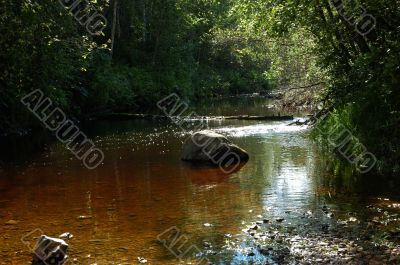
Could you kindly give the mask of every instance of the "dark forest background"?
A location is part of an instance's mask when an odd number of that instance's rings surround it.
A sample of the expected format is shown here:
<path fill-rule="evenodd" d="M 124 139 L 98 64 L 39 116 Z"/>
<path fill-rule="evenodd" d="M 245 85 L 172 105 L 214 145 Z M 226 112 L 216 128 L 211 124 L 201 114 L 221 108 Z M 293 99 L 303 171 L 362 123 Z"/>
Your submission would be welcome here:
<path fill-rule="evenodd" d="M 325 107 L 333 106 L 333 115 L 324 121 L 329 127 L 341 122 L 379 158 L 378 172 L 389 174 L 399 174 L 400 120 L 399 115 L 400 93 L 400 0 L 362 0 L 358 1 L 302 0 L 275 1 L 269 0 L 98 0 L 90 2 L 98 12 L 106 17 L 108 23 L 100 35 L 92 36 L 59 1 L 30 0 L 0 1 L 0 130 L 3 135 L 33 126 L 37 121 L 20 103 L 20 98 L 38 87 L 70 116 L 81 120 L 95 114 L 113 111 L 142 112 L 150 111 L 162 97 L 174 92 L 189 102 L 224 95 L 235 95 L 247 93 L 267 93 L 274 90 L 318 86 L 318 99 Z M 359 33 L 359 28 L 367 11 L 377 23 L 368 34 Z"/>

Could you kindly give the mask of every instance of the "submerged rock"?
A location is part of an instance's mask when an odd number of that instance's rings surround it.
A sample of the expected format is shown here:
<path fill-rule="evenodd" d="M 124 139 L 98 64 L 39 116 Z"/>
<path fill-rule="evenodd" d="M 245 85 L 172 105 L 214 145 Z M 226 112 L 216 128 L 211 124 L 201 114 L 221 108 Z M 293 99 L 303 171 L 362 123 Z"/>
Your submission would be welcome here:
<path fill-rule="evenodd" d="M 210 163 L 214 165 L 224 166 L 228 163 L 235 165 L 249 160 L 249 156 L 247 152 L 241 148 L 235 145 L 224 136 L 220 134 L 207 130 L 203 130 L 205 131 L 200 131 L 193 134 L 186 140 L 183 146 L 182 156 L 182 160 L 187 161 L 199 163 Z"/>
<path fill-rule="evenodd" d="M 67 253 L 68 245 L 64 240 L 56 238 L 52 238 L 45 235 L 42 235 L 38 240 L 34 250 L 33 256 L 32 265 L 61 265 L 65 263 L 68 257 L 66 253 Z"/>
<path fill-rule="evenodd" d="M 14 220 L 10 220 L 5 223 L 7 225 L 17 225 L 18 223 L 19 222 Z"/>

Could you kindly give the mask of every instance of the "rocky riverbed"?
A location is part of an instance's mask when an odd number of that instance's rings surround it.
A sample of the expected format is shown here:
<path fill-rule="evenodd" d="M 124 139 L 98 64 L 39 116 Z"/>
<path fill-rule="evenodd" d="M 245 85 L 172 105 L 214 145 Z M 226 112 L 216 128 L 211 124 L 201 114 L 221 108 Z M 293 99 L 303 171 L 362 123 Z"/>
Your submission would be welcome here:
<path fill-rule="evenodd" d="M 208 256 L 218 265 L 218 258 L 212 258 L 213 255 L 218 256 L 217 252 L 232 256 L 231 264 L 400 264 L 400 233 L 399 204 L 389 202 L 379 198 L 380 203 L 366 206 L 365 211 L 370 217 L 366 219 L 357 213 L 349 212 L 345 214 L 336 212 L 327 206 L 317 209 L 300 212 L 286 212 L 283 217 L 267 218 L 261 215 L 257 215 L 253 223 L 243 223 L 243 233 L 235 235 L 225 235 L 226 243 L 222 252 L 209 247 L 211 243 L 206 242 Z"/>

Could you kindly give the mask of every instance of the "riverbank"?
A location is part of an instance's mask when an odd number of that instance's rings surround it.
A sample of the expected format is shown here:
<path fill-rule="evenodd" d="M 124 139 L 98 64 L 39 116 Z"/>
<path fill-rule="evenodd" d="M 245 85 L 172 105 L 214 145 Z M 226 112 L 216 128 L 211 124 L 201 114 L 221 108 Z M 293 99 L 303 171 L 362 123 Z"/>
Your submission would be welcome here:
<path fill-rule="evenodd" d="M 276 100 L 275 106 L 283 110 L 291 112 L 304 112 L 313 113 L 318 110 L 318 105 L 321 101 L 321 93 L 323 90 L 323 86 L 324 85 L 320 84 L 316 86 L 309 87 L 286 89 L 278 89 L 273 91 L 268 95 L 272 98 Z"/>

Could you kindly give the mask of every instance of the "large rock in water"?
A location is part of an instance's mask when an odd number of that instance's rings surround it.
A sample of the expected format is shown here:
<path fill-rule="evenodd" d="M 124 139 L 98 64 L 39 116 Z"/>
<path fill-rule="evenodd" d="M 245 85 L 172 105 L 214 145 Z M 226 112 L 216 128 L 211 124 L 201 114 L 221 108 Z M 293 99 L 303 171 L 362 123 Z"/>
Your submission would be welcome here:
<path fill-rule="evenodd" d="M 32 265 L 61 265 L 65 263 L 68 257 L 66 253 L 67 253 L 68 245 L 64 240 L 56 238 L 52 238 L 45 235 L 42 235 L 38 240 L 34 250 L 33 256 Z"/>
<path fill-rule="evenodd" d="M 194 162 L 199 163 L 209 163 L 220 166 L 224 166 L 228 163 L 232 163 L 232 165 L 238 164 L 249 160 L 249 156 L 247 152 L 241 148 L 229 141 L 226 137 L 222 135 L 209 130 L 203 130 L 205 131 L 200 131 L 193 134 L 186 140 L 183 146 L 182 156 L 182 160 Z"/>

